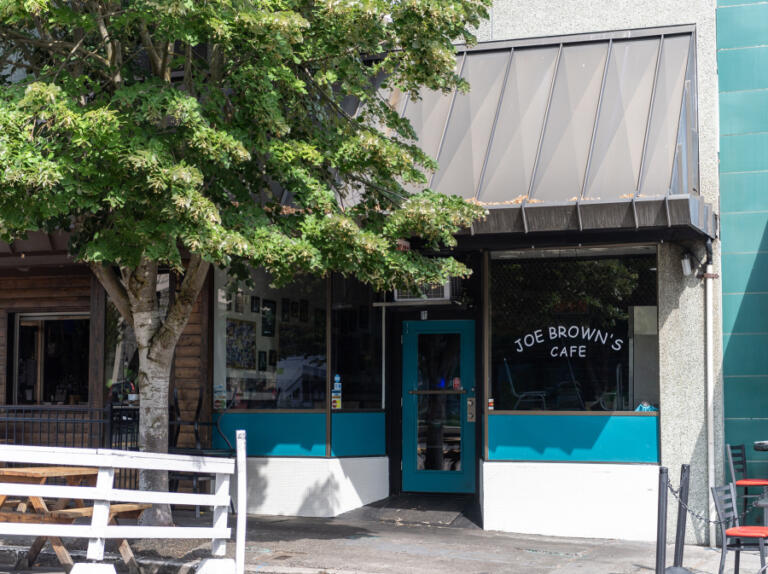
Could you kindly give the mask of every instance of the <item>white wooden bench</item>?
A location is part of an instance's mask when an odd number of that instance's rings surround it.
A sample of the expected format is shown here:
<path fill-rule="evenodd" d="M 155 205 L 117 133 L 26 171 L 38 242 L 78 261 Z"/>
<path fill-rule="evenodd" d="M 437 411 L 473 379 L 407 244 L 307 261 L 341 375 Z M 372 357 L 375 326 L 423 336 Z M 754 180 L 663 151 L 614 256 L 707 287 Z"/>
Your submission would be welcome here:
<path fill-rule="evenodd" d="M 57 550 L 60 559 L 61 537 L 88 539 L 87 560 L 104 561 L 105 539 L 212 539 L 212 558 L 202 561 L 196 572 L 203 574 L 244 574 L 246 505 L 246 432 L 240 429 L 237 433 L 236 458 L 211 457 L 110 450 L 0 445 L 0 463 L 39 464 L 97 467 L 98 473 L 95 486 L 81 486 L 0 482 L 0 497 L 11 496 L 22 500 L 47 498 L 73 500 L 93 500 L 93 509 L 72 509 L 67 512 L 35 508 L 33 512 L 0 512 L 0 535 L 38 537 L 33 547 L 41 549 L 47 539 L 56 540 L 60 546 Z M 115 469 L 159 470 L 197 474 L 215 475 L 213 494 L 127 490 L 113 488 Z M 127 508 L 141 509 L 150 504 L 163 504 L 213 507 L 212 526 L 180 526 L 168 527 L 115 524 L 112 518 Z M 227 540 L 232 536 L 227 523 L 230 500 L 230 479 L 237 473 L 237 506 L 236 551 L 234 560 L 225 558 Z M 63 564 L 72 574 L 103 573 L 115 574 L 114 565 L 91 563 Z M 73 524 L 71 518 L 73 514 L 80 518 L 90 518 L 90 524 Z M 127 562 L 125 547 L 129 548 L 125 542 L 121 547 L 121 553 Z"/>

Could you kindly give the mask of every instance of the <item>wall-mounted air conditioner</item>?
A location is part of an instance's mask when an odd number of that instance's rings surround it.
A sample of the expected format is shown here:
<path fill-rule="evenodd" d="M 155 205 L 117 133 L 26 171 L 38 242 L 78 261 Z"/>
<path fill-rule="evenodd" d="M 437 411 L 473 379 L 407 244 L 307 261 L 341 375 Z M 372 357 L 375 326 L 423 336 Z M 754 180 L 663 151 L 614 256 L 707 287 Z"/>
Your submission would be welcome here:
<path fill-rule="evenodd" d="M 404 290 L 394 289 L 394 300 L 397 302 L 422 301 L 451 301 L 451 280 L 441 285 L 428 285 L 415 290 Z"/>

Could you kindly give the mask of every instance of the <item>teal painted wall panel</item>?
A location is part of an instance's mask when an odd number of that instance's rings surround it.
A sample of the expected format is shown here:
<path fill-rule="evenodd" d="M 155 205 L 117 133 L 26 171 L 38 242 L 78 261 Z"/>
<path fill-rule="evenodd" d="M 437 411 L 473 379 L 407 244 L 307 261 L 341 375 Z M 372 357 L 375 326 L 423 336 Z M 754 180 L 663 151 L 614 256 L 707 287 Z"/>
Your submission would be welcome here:
<path fill-rule="evenodd" d="M 764 45 L 768 36 L 768 4 L 764 3 L 747 5 L 721 9 L 717 11 L 717 39 L 718 49 L 725 49 L 750 46 Z"/>
<path fill-rule="evenodd" d="M 718 51 L 718 60 L 719 87 L 722 92 L 741 90 L 763 89 L 768 88 L 768 47 L 749 47 L 751 48 Z"/>
<path fill-rule="evenodd" d="M 720 93 L 720 102 L 721 135 L 741 134 L 768 131 L 768 90 L 755 90 Z"/>
<path fill-rule="evenodd" d="M 725 379 L 724 391 L 725 395 L 725 418 L 764 418 L 768 416 L 768 375 L 765 376 L 741 377 L 729 377 Z"/>
<path fill-rule="evenodd" d="M 760 419 L 726 419 L 725 423 L 726 439 L 728 444 L 745 444 L 747 457 L 748 460 L 763 461 L 768 462 L 768 452 L 755 451 L 753 447 L 753 442 L 759 440 L 768 440 L 768 418 Z"/>
<path fill-rule="evenodd" d="M 719 0 L 717 14 L 718 52 L 718 78 L 720 93 L 720 196 L 722 233 L 723 351 L 725 429 L 726 443 L 747 445 L 748 473 L 753 476 L 768 476 L 768 453 L 758 453 L 751 448 L 754 440 L 768 440 L 768 294 L 768 165 L 768 95 L 768 3 L 748 0 Z"/>
<path fill-rule="evenodd" d="M 351 456 L 382 456 L 386 454 L 386 436 L 385 413 L 381 412 L 361 413 L 332 413 L 332 456 L 344 457 Z"/>
<path fill-rule="evenodd" d="M 488 416 L 489 460 L 649 463 L 658 463 L 658 418 L 645 416 L 537 415 L 497 415 Z"/>
<path fill-rule="evenodd" d="M 720 160 L 720 173 L 752 171 L 763 171 L 768 170 L 768 134 L 762 133 L 750 134 L 721 137 L 720 142 L 721 151 Z"/>
<path fill-rule="evenodd" d="M 720 205 L 721 213 L 768 210 L 768 172 L 759 172 L 757 173 L 730 173 L 722 174 L 720 180 L 720 186 L 721 200 Z"/>
<path fill-rule="evenodd" d="M 755 4 L 765 2 L 765 0 L 718 0 L 717 6 L 720 7 L 737 6 L 749 4 Z"/>
<path fill-rule="evenodd" d="M 768 251 L 768 210 L 758 212 L 726 213 L 721 214 L 722 251 L 726 253 L 737 252 L 745 252 Z"/>
<path fill-rule="evenodd" d="M 764 333 L 750 334 L 730 334 L 724 333 L 723 338 L 724 353 L 723 362 L 723 370 L 725 376 L 742 375 L 757 375 L 768 374 L 768 334 Z"/>
<path fill-rule="evenodd" d="M 220 414 L 220 425 L 224 433 L 234 445 L 235 430 L 245 429 L 247 433 L 247 456 L 286 456 L 309 457 L 326 456 L 326 419 L 324 413 L 239 413 L 231 411 Z M 213 445 L 218 448 L 225 446 L 219 438 Z"/>
<path fill-rule="evenodd" d="M 728 253 L 723 256 L 723 266 L 722 287 L 723 293 L 754 292 L 768 292 L 768 253 L 760 253 L 751 252 L 747 253 Z"/>
<path fill-rule="evenodd" d="M 768 331 L 768 293 L 750 293 L 748 294 L 723 294 L 723 333 L 755 333 Z"/>

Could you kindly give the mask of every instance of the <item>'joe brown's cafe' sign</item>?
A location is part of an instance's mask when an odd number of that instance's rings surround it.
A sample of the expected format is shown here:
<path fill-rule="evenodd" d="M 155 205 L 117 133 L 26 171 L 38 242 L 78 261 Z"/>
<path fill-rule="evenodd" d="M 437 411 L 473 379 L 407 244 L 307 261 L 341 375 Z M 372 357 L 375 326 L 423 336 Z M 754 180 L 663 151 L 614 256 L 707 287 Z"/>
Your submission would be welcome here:
<path fill-rule="evenodd" d="M 550 344 L 549 353 L 551 357 L 576 357 L 585 358 L 587 351 L 587 343 L 599 344 L 610 347 L 612 351 L 619 351 L 623 348 L 624 340 L 620 338 L 616 338 L 614 334 L 599 329 L 586 326 L 573 325 L 569 326 L 559 325 L 553 325 L 530 332 L 515 340 L 515 349 L 517 353 L 522 353 L 536 345 L 545 344 Z"/>

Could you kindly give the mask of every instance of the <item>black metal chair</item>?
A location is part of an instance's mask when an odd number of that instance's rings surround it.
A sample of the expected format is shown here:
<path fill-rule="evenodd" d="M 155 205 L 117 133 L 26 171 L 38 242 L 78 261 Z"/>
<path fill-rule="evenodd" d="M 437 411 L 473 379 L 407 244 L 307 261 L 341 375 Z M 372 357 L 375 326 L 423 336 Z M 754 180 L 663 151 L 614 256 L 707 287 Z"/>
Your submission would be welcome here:
<path fill-rule="evenodd" d="M 722 544 L 721 559 L 718 574 L 724 574 L 727 553 L 730 549 L 735 552 L 734 574 L 739 574 L 740 551 L 750 550 L 754 551 L 756 546 L 743 544 L 741 539 L 748 539 L 757 540 L 761 564 L 761 573 L 766 565 L 765 560 L 765 541 L 768 536 L 768 527 L 762 526 L 740 526 L 737 508 L 738 504 L 735 487 L 733 483 L 711 489 L 720 525 Z"/>
<path fill-rule="evenodd" d="M 506 358 L 504 358 L 503 361 L 506 374 L 511 394 L 517 399 L 512 409 L 516 411 L 521 404 L 530 403 L 539 403 L 542 409 L 547 409 L 546 399 L 547 395 L 547 391 L 531 391 L 517 392 L 515 388 L 510 366 Z"/>
<path fill-rule="evenodd" d="M 749 494 L 749 487 L 757 487 L 765 489 L 768 488 L 768 479 L 758 478 L 747 478 L 746 475 L 747 468 L 746 449 L 744 444 L 736 445 L 732 445 L 726 444 L 726 451 L 731 478 L 737 488 L 743 488 L 743 513 L 747 511 L 748 498 L 756 498 L 761 495 Z"/>
<path fill-rule="evenodd" d="M 178 454 L 208 456 L 234 457 L 236 452 L 231 443 L 220 428 L 218 419 L 214 421 L 200 421 L 204 396 L 202 388 L 198 388 L 198 397 L 193 420 L 184 420 L 181 415 L 178 388 L 173 388 L 173 403 L 171 407 L 171 415 L 169 424 L 174 430 L 170 435 L 171 439 L 168 451 L 172 454 Z M 201 483 L 206 481 L 210 492 L 210 484 L 215 480 L 215 476 L 194 473 L 190 475 L 186 473 L 170 473 L 169 478 L 171 490 L 177 490 L 180 480 L 191 480 L 194 492 L 199 493 Z M 215 431 L 227 446 L 226 448 L 203 447 L 203 439 L 201 435 L 201 428 L 211 428 L 210 440 L 213 441 L 213 434 Z M 193 428 L 195 447 L 180 447 L 178 443 L 181 432 L 181 428 L 187 426 Z M 197 518 L 200 514 L 200 510 L 197 506 L 195 511 Z"/>

